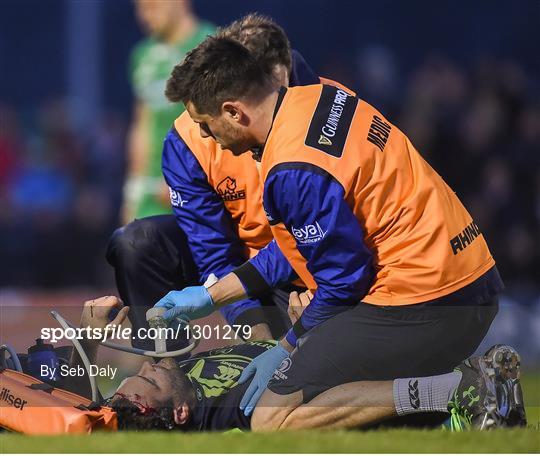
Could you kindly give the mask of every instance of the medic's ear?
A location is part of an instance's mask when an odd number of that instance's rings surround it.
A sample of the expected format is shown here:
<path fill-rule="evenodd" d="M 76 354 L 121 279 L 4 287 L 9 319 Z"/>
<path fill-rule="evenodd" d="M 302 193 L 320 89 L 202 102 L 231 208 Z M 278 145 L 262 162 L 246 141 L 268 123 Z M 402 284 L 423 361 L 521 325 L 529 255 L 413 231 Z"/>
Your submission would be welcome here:
<path fill-rule="evenodd" d="M 227 101 L 222 104 L 222 112 L 232 120 L 236 122 L 240 122 L 242 118 L 243 114 L 242 106 L 240 103 L 232 101 Z"/>
<path fill-rule="evenodd" d="M 183 425 L 186 424 L 190 416 L 190 410 L 188 404 L 185 402 L 173 409 L 173 414 L 175 423 L 179 425 Z"/>

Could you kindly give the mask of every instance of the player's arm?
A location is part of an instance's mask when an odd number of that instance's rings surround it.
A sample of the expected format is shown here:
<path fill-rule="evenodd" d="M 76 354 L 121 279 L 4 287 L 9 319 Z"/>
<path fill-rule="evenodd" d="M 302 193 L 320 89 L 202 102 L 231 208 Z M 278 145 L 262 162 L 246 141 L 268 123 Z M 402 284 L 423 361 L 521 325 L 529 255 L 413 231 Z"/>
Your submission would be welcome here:
<path fill-rule="evenodd" d="M 129 310 L 129 307 L 123 305 L 121 300 L 114 296 L 106 296 L 87 301 L 84 303 L 80 319 L 79 328 L 99 329 L 103 337 L 108 328 L 116 328 L 124 324 Z M 67 376 L 62 379 L 62 387 L 69 390 L 87 397 L 91 396 L 90 384 L 88 380 L 87 376 Z M 97 354 L 99 346 L 100 338 L 87 338 L 87 332 L 82 331 L 79 341 L 88 359 L 90 364 L 95 364 L 97 359 Z M 78 351 L 74 349 L 69 362 L 69 368 L 75 368 L 80 367 L 86 370 L 85 365 L 80 356 Z M 111 321 L 110 316 L 114 308 L 117 312 L 115 316 Z"/>
<path fill-rule="evenodd" d="M 315 166 L 307 164 L 286 164 L 276 166 L 270 173 L 265 184 L 265 206 L 271 217 L 284 223 L 287 228 L 295 237 L 298 250 L 307 261 L 308 270 L 314 277 L 318 287 L 309 305 L 285 337 L 292 348 L 303 334 L 328 319 L 356 304 L 367 293 L 373 277 L 372 254 L 365 244 L 363 238 L 363 231 L 359 222 L 345 200 L 344 188 L 329 173 Z"/>
<path fill-rule="evenodd" d="M 149 115 L 148 108 L 141 101 L 137 101 L 134 106 L 133 118 L 128 131 L 127 140 L 127 169 L 125 183 L 123 193 L 123 200 L 121 212 L 121 218 L 124 223 L 128 223 L 133 219 L 136 209 L 136 205 L 143 190 L 144 182 L 142 179 L 146 168 L 149 150 L 149 144 L 148 121 Z"/>
<path fill-rule="evenodd" d="M 309 306 L 303 311 L 301 316 L 287 335 L 286 340 L 292 349 L 296 344 L 297 338 L 324 321 L 354 305 L 367 293 L 373 277 L 372 252 L 364 245 L 362 228 L 346 202 L 343 187 L 327 172 L 312 165 L 292 166 L 288 165 L 275 167 L 267 178 L 264 196 L 266 210 L 274 221 L 282 222 L 296 238 L 298 250 L 307 261 L 307 267 L 316 280 L 318 287 Z M 209 290 L 216 306 L 233 301 L 243 295 L 252 295 L 274 280 L 280 281 L 280 269 L 285 275 L 284 256 L 273 242 L 245 265 L 226 277 Z"/>
<path fill-rule="evenodd" d="M 107 325 L 112 328 L 122 325 L 125 321 L 130 307 L 123 306 L 122 300 L 114 296 L 106 296 L 87 301 L 84 303 L 79 326 L 81 328 L 97 328 L 105 331 Z M 99 339 L 84 338 L 81 343 L 90 363 L 95 363 L 97 356 L 97 352 L 99 345 Z M 82 364 L 79 354 L 75 349 L 70 360 L 70 364 Z M 109 316 L 115 308 L 117 312 L 112 321 Z M 80 333 L 84 336 L 85 332 Z"/>
<path fill-rule="evenodd" d="M 230 216 L 220 197 L 210 185 L 207 177 L 196 158 L 173 128 L 167 136 L 164 143 L 162 167 L 165 179 L 171 190 L 171 203 L 179 226 L 186 234 L 188 243 L 195 262 L 198 268 L 200 282 L 203 283 L 212 273 L 221 278 L 246 261 L 245 245 L 238 236 Z M 263 338 L 269 337 L 270 333 L 259 301 L 255 299 L 243 299 L 237 302 L 220 308 L 221 312 L 229 324 L 247 324 L 259 330 L 252 337 Z"/>
<path fill-rule="evenodd" d="M 135 99 L 131 122 L 129 126 L 126 141 L 127 156 L 126 171 L 126 177 L 124 186 L 122 206 L 120 215 L 122 222 L 126 224 L 133 220 L 145 186 L 143 178 L 147 167 L 147 163 L 150 151 L 150 108 L 144 101 L 144 83 L 136 76 L 144 54 L 144 45 L 136 45 L 130 55 L 128 69 L 130 81 Z"/>

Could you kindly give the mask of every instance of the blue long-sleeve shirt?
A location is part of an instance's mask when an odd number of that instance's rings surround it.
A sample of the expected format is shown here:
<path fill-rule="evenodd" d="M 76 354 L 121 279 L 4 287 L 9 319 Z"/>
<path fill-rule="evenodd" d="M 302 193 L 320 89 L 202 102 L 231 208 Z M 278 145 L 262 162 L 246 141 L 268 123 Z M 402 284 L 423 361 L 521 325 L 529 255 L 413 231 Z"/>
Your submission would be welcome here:
<path fill-rule="evenodd" d="M 244 244 L 237 234 L 229 213 L 226 209 L 221 198 L 209 183 L 208 178 L 196 158 L 173 128 L 166 137 L 164 143 L 162 166 L 165 179 L 171 190 L 171 200 L 174 214 L 180 227 L 187 235 L 188 243 L 199 273 L 201 283 L 205 281 L 211 273 L 222 277 L 247 260 Z M 240 316 L 251 309 L 260 308 L 262 304 L 256 299 L 247 299 L 222 308 L 221 312 L 229 324 L 234 324 Z"/>
<path fill-rule="evenodd" d="M 285 337 L 293 347 L 302 334 L 355 304 L 366 294 L 373 279 L 373 255 L 364 243 L 362 227 L 345 200 L 344 189 L 331 175 L 316 166 L 305 163 L 286 163 L 277 166 L 271 171 L 265 183 L 264 192 L 265 211 L 273 223 L 282 222 L 295 238 L 298 250 L 307 261 L 307 268 L 314 278 L 318 287 L 311 302 L 298 321 Z M 251 277 L 258 275 L 269 287 L 290 280 L 292 268 L 274 242 L 249 261 L 249 266 L 244 266 L 239 276 L 250 295 L 254 281 L 246 280 L 245 271 L 252 270 Z"/>

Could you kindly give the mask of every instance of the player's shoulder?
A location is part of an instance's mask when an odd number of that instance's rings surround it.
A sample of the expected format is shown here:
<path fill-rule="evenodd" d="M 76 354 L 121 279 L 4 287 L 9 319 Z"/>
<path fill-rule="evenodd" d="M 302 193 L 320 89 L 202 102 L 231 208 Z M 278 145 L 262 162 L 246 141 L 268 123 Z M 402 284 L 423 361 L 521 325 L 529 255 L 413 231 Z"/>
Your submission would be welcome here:
<path fill-rule="evenodd" d="M 274 340 L 257 340 L 253 341 L 249 341 L 244 344 L 251 347 L 256 347 L 264 351 L 272 348 L 276 346 L 278 342 Z"/>
<path fill-rule="evenodd" d="M 233 345 L 213 349 L 203 352 L 198 353 L 187 360 L 180 362 L 180 366 L 184 368 L 192 365 L 200 360 L 229 363 L 234 362 L 242 364 L 248 363 L 253 359 L 262 353 L 274 347 L 277 343 L 277 341 L 271 340 L 261 340 L 257 341 L 249 341 Z"/>
<path fill-rule="evenodd" d="M 243 359 L 248 362 L 255 357 L 264 352 L 276 346 L 277 341 L 273 340 L 258 340 L 256 341 L 249 341 L 242 343 L 212 350 L 206 353 L 207 356 L 226 355 L 233 358 Z"/>
<path fill-rule="evenodd" d="M 237 356 L 245 356 L 247 360 L 251 360 L 255 358 L 261 354 L 267 351 L 276 346 L 277 341 L 273 340 L 259 340 L 255 341 L 250 341 L 234 346 L 237 350 L 233 353 Z"/>

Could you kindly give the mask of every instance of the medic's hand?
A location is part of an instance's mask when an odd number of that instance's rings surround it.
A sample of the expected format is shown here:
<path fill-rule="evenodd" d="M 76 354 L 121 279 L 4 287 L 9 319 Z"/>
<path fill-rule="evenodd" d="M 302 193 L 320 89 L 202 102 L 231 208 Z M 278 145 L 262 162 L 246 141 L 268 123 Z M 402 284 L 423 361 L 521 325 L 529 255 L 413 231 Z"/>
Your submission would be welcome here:
<path fill-rule="evenodd" d="M 154 307 L 161 307 L 168 310 L 162 315 L 166 320 L 171 320 L 176 317 L 180 317 L 184 319 L 196 319 L 204 317 L 210 314 L 215 310 L 213 301 L 205 286 L 191 286 L 179 291 L 171 291 L 157 302 Z"/>
<path fill-rule="evenodd" d="M 244 370 L 238 381 L 239 384 L 244 383 L 253 375 L 251 382 L 243 396 L 240 403 L 240 408 L 246 417 L 251 415 L 260 397 L 266 389 L 268 383 L 275 371 L 285 359 L 289 356 L 289 353 L 279 342 L 276 346 L 253 359 L 249 365 Z"/>

